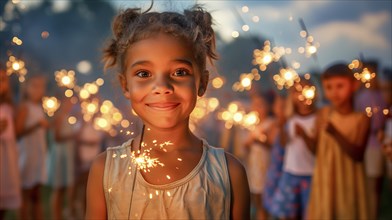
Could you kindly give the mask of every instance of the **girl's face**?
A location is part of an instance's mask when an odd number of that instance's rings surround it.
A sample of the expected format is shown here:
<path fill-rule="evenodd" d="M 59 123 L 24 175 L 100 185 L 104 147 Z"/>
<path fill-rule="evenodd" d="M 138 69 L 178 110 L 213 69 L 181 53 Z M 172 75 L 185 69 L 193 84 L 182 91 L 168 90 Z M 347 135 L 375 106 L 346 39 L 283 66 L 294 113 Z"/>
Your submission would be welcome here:
<path fill-rule="evenodd" d="M 350 79 L 346 77 L 339 76 L 336 76 L 329 78 L 322 81 L 323 88 L 325 95 L 326 98 L 331 102 L 332 106 L 336 107 L 340 107 L 350 102 L 352 96 L 354 92 L 355 88 L 354 82 Z"/>
<path fill-rule="evenodd" d="M 42 99 L 46 91 L 46 82 L 45 78 L 41 77 L 33 77 L 35 78 L 31 78 L 27 83 L 27 88 L 26 88 L 28 99 L 34 102 L 40 102 Z"/>
<path fill-rule="evenodd" d="M 142 119 L 147 126 L 165 129 L 187 124 L 189 120 L 189 116 L 194 108 L 197 98 L 197 94 L 203 95 L 208 81 L 208 76 L 201 78 L 201 71 L 196 64 L 192 51 L 192 47 L 184 41 L 169 35 L 161 33 L 153 37 L 141 40 L 131 45 L 125 55 L 125 72 L 120 77 L 121 84 L 126 98 L 130 100 L 134 110 Z"/>
<path fill-rule="evenodd" d="M 9 79 L 5 71 L 4 70 L 0 70 L 0 95 L 2 95 L 6 93 L 10 88 L 9 83 Z"/>

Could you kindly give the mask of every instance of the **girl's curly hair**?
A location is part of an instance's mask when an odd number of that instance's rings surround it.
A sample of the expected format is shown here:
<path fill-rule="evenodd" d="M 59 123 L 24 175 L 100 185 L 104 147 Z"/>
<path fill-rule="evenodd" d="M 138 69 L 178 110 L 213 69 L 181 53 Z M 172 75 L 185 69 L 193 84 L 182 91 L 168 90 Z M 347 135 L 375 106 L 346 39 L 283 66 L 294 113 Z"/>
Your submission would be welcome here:
<path fill-rule="evenodd" d="M 175 12 L 150 12 L 151 8 L 142 13 L 140 8 L 130 8 L 121 12 L 114 18 L 113 27 L 113 37 L 110 43 L 104 50 L 103 60 L 105 64 L 105 69 L 115 66 L 119 67 L 121 72 L 124 73 L 124 59 L 127 49 L 134 43 L 152 36 L 160 32 L 170 34 L 175 37 L 181 38 L 192 44 L 195 60 L 201 71 L 205 70 L 207 57 L 211 63 L 218 58 L 215 45 L 215 34 L 212 28 L 212 19 L 211 14 L 207 12 L 201 7 L 197 5 L 188 10 L 185 10 L 182 14 Z"/>

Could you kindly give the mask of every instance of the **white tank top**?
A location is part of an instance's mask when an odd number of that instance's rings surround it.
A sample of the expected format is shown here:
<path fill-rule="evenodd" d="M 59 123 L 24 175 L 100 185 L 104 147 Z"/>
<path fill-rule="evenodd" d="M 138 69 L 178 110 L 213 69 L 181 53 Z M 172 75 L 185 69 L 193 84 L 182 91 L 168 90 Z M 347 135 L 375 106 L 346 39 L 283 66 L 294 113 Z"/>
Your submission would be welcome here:
<path fill-rule="evenodd" d="M 219 219 L 230 219 L 230 205 L 231 195 L 228 169 L 224 149 L 210 147 L 207 142 L 203 140 L 203 153 L 199 162 L 193 170 L 185 177 L 177 181 L 163 185 L 153 185 L 145 181 L 142 175 L 130 161 L 130 148 L 132 139 L 117 147 L 111 147 L 107 149 L 107 154 L 103 181 L 107 210 L 108 219 Z M 132 193 L 132 188 L 134 178 L 136 178 L 134 188 Z M 130 202 L 133 192 L 132 205 L 130 210 Z M 150 200 L 150 193 L 152 197 Z"/>
<path fill-rule="evenodd" d="M 315 128 L 316 114 L 306 115 L 308 116 L 302 116 L 295 114 L 287 121 L 287 130 L 289 139 L 286 145 L 286 150 L 284 158 L 284 171 L 294 175 L 305 176 L 310 176 L 313 174 L 315 159 L 315 157 L 307 147 L 305 142 L 303 138 L 295 134 L 295 124 L 300 125 L 304 130 L 308 136 L 313 137 L 315 136 Z"/>

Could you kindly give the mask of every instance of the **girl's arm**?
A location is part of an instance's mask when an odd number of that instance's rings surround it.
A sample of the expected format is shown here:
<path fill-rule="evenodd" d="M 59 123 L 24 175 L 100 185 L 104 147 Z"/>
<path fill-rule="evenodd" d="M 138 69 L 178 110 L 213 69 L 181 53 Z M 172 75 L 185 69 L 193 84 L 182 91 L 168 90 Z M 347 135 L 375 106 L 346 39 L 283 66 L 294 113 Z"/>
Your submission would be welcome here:
<path fill-rule="evenodd" d="M 85 218 L 86 220 L 93 219 L 107 219 L 106 204 L 104 194 L 103 179 L 105 162 L 106 160 L 106 151 L 99 155 L 94 161 L 90 169 L 87 186 L 86 195 L 86 213 Z"/>
<path fill-rule="evenodd" d="M 245 220 L 250 219 L 250 194 L 249 187 L 245 170 L 243 166 L 232 154 L 226 153 L 226 157 L 227 159 L 230 179 L 231 187 L 231 209 L 230 211 L 231 219 L 243 219 Z"/>
<path fill-rule="evenodd" d="M 364 151 L 365 153 L 367 139 L 370 126 L 370 122 L 369 118 L 364 115 L 362 120 L 361 127 L 356 131 L 360 134 L 357 135 L 358 139 L 353 143 L 351 142 L 337 130 L 333 124 L 329 122 L 327 125 L 326 131 L 332 135 L 338 143 L 338 144 L 343 152 L 344 152 L 349 156 L 355 161 L 362 161 L 364 156 Z"/>
<path fill-rule="evenodd" d="M 36 129 L 42 126 L 42 127 L 47 128 L 49 125 L 45 118 L 35 124 L 29 127 L 25 128 L 26 118 L 27 120 L 28 109 L 26 105 L 21 105 L 19 109 L 18 109 L 15 125 L 16 134 L 17 138 L 20 138 L 32 132 Z"/>

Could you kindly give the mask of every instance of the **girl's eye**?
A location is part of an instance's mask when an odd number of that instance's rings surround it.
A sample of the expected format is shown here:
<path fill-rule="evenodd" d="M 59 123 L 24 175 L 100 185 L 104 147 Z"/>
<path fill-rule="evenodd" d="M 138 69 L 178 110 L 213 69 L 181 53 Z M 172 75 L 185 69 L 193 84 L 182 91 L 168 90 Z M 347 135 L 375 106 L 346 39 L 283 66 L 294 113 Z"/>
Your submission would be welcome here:
<path fill-rule="evenodd" d="M 145 71 L 139 71 L 139 73 L 138 71 L 136 75 L 141 78 L 143 78 L 151 76 L 151 74 L 149 72 Z"/>
<path fill-rule="evenodd" d="M 189 71 L 185 69 L 178 69 L 172 74 L 175 76 L 184 76 L 189 75 Z"/>

